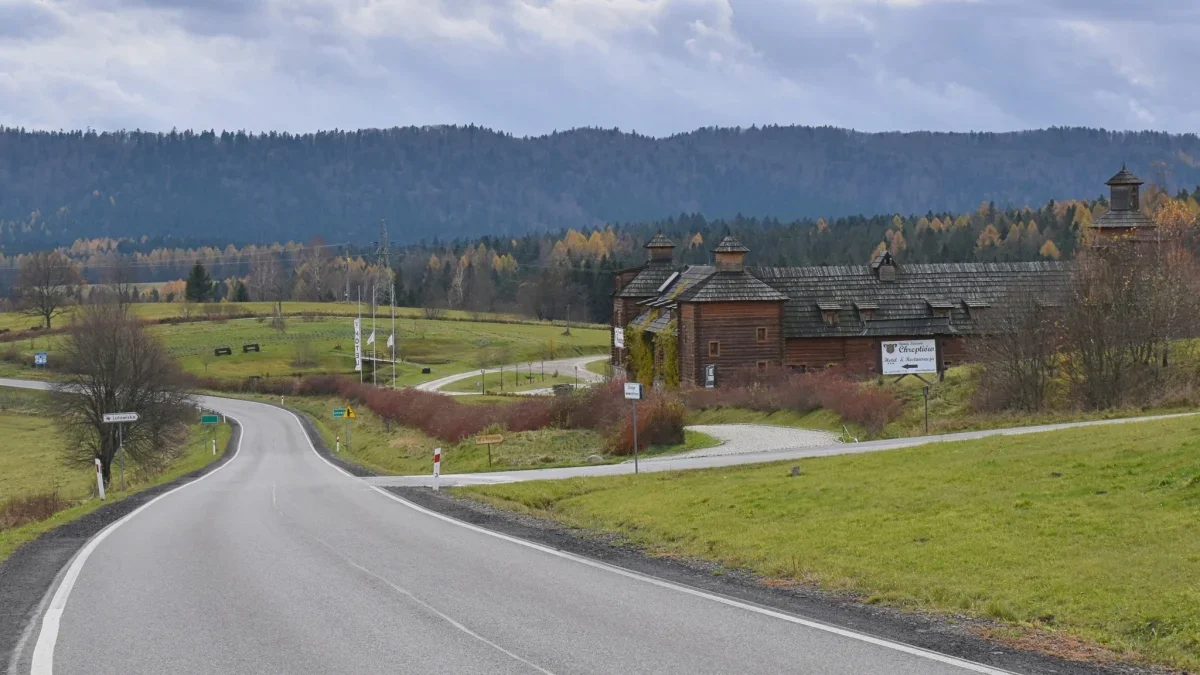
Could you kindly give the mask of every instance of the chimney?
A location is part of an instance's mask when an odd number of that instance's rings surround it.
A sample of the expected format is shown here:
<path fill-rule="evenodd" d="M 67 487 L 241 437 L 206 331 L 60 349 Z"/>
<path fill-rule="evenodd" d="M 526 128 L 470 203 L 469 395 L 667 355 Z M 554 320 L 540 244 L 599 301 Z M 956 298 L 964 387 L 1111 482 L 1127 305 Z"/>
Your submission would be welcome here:
<path fill-rule="evenodd" d="M 653 262 L 670 262 L 673 258 L 673 250 L 675 246 L 672 241 L 659 232 L 645 246 L 649 252 L 649 260 Z"/>
<path fill-rule="evenodd" d="M 743 245 L 733 236 L 729 235 L 724 238 L 713 251 L 718 272 L 744 272 L 744 258 L 749 249 Z"/>

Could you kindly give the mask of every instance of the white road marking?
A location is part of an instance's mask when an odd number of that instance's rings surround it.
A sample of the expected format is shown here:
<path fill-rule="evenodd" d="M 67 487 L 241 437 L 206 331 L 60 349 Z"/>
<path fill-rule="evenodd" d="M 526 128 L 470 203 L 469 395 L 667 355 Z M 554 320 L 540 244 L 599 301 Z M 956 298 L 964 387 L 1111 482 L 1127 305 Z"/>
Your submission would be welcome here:
<path fill-rule="evenodd" d="M 301 534 L 315 541 L 354 568 L 388 586 L 396 592 L 412 601 L 460 631 L 544 675 L 555 675 L 554 673 L 539 666 L 483 636 L 421 599 L 405 588 L 401 587 L 384 577 L 363 566 L 321 538 L 298 525 L 298 529 Z M 276 506 L 276 511 L 284 518 L 293 523 L 297 522 Z"/>
<path fill-rule="evenodd" d="M 61 618 L 71 592 L 87 560 L 99 544 L 121 525 L 158 501 L 178 491 L 198 483 L 231 464 L 239 456 L 245 429 L 239 422 L 241 429 L 234 455 L 225 463 L 213 470 L 193 480 L 161 494 L 105 528 L 92 537 L 72 560 L 51 601 L 44 615 L 32 658 L 30 675 L 52 675 L 54 651 L 58 636 Z"/>
<path fill-rule="evenodd" d="M 667 581 L 651 576 L 556 549 L 474 525 L 431 510 L 403 498 L 373 484 L 373 490 L 413 510 L 458 526 L 548 554 L 649 584 L 806 627 L 918 657 L 958 667 L 968 671 L 990 675 L 1018 675 L 1010 671 L 982 664 L 835 626 L 795 616 L 776 610 Z M 298 416 L 289 410 L 315 455 L 324 462 L 347 477 L 357 481 L 361 480 L 330 461 L 318 452 Z"/>

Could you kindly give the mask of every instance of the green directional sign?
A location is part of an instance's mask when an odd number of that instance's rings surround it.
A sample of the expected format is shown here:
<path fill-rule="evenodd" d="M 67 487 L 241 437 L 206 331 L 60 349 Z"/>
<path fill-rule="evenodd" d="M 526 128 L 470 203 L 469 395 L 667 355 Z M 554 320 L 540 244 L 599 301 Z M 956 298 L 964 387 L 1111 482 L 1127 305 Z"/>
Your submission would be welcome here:
<path fill-rule="evenodd" d="M 346 417 L 346 408 L 336 408 L 332 410 L 333 418 L 337 419 L 341 419 Z"/>
<path fill-rule="evenodd" d="M 201 424 L 218 424 L 220 420 L 219 416 L 214 414 L 206 414 L 201 416 Z"/>

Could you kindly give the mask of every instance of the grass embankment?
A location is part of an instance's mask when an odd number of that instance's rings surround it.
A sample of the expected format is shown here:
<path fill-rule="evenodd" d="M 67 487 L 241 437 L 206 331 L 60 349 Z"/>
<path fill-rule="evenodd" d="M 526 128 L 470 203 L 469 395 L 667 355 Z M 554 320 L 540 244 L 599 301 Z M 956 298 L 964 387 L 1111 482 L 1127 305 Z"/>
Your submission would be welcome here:
<path fill-rule="evenodd" d="M 937 613 L 964 613 L 1008 622 L 996 635 L 1019 640 L 1046 633 L 1060 646 L 1077 637 L 1130 657 L 1192 670 L 1200 665 L 1200 425 L 1200 417 L 1013 436 L 868 454 L 803 460 L 801 477 L 789 477 L 790 463 L 743 468 L 462 488 L 460 495 L 549 516 L 573 525 L 618 532 L 655 553 L 708 558 L 771 578 L 861 595 L 866 601 Z"/>
<path fill-rule="evenodd" d="M 217 318 L 203 322 L 151 326 L 150 333 L 160 338 L 188 373 L 239 381 L 249 376 L 272 377 L 320 373 L 353 373 L 353 332 L 348 318 L 312 317 L 287 319 L 284 332 L 278 330 L 262 317 L 237 319 Z M 403 362 L 396 364 L 396 383 L 402 387 L 450 374 L 515 362 L 602 352 L 608 346 L 608 331 L 573 326 L 569 337 L 562 335 L 562 328 L 544 323 L 507 323 L 407 318 L 397 321 L 398 355 Z M 46 351 L 52 364 L 57 363 L 63 334 L 26 338 L 0 347 L 15 350 L 22 363 L 32 364 L 34 352 Z M 390 324 L 377 329 L 377 352 L 382 359 L 390 352 L 385 345 Z M 378 382 L 385 383 L 392 377 L 391 363 L 379 365 Z M 16 365 L 7 367 L 13 376 L 30 376 L 34 370 Z M 213 349 L 228 346 L 234 351 L 231 356 L 214 356 Z M 242 353 L 243 344 L 258 343 L 262 352 Z M 336 310 L 345 306 L 298 302 Z M 156 305 L 135 305 L 135 311 Z M 368 323 L 363 332 L 364 341 L 370 330 Z M 428 366 L 430 374 L 420 372 Z"/>
<path fill-rule="evenodd" d="M 381 474 L 404 475 L 431 472 L 433 448 L 442 447 L 442 470 L 446 473 L 458 473 L 586 465 L 590 456 L 599 456 L 599 463 L 619 462 L 630 458 L 606 454 L 603 437 L 598 433 L 586 430 L 550 429 L 512 433 L 496 430 L 504 436 L 504 442 L 492 446 L 492 464 L 488 466 L 488 448 L 475 444 L 473 438 L 456 444 L 449 444 L 426 435 L 415 429 L 393 425 L 389 432 L 383 421 L 364 407 L 355 407 L 357 419 L 352 421 L 350 449 L 343 446 L 343 454 L 349 461 Z M 345 407 L 346 402 L 331 398 L 291 397 L 285 403 L 307 414 L 329 448 L 334 449 L 338 437 L 345 441 L 344 422 L 332 419 L 332 408 Z M 645 455 L 687 451 L 717 445 L 720 441 L 705 434 L 686 432 L 684 445 L 646 448 Z"/>
<path fill-rule="evenodd" d="M 87 514 L 106 504 L 95 497 L 95 471 L 89 467 L 64 465 L 62 458 L 62 443 L 52 419 L 45 409 L 47 395 L 43 392 L 0 389 L 0 434 L 6 439 L 0 450 L 0 508 L 6 500 L 52 494 L 56 495 L 65 507 L 44 520 L 6 529 L 0 529 L 0 560 L 7 558 L 18 546 L 53 528 Z M 106 490 L 108 501 L 118 500 L 152 486 L 166 482 L 205 466 L 214 460 L 209 441 L 210 429 L 197 424 L 191 427 L 188 445 L 184 453 L 162 473 L 146 474 L 138 471 L 131 465 L 126 465 L 126 490 L 120 490 L 117 469 L 113 471 L 113 484 Z M 218 454 L 224 449 L 232 430 L 228 425 L 217 425 Z"/>
<path fill-rule="evenodd" d="M 519 373 L 507 369 L 504 373 L 487 373 L 482 377 L 478 374 L 472 377 L 453 382 L 441 388 L 441 391 L 458 392 L 476 392 L 485 389 L 488 394 L 513 393 L 548 388 L 560 384 L 575 385 L 576 381 L 573 375 L 550 372 L 543 374 L 537 369 L 536 362 L 532 374 L 523 367 Z"/>

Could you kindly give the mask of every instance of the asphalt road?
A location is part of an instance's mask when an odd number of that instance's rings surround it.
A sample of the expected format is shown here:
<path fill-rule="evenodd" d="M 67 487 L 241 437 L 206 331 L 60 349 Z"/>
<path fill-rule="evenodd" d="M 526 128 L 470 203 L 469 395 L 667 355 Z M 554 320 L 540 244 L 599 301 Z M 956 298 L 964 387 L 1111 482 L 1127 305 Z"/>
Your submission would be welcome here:
<path fill-rule="evenodd" d="M 35 654 L 33 672 L 48 672 L 47 654 L 56 673 L 481 673 L 746 673 L 847 673 L 932 674 L 997 671 L 721 598 L 495 534 L 422 510 L 331 466 L 313 450 L 294 415 L 259 403 L 208 398 L 203 403 L 239 419 L 244 435 L 236 456 L 220 469 L 153 502 L 93 540 L 67 570 L 64 585 L 77 573 L 68 596 L 60 585 L 40 631 L 34 630 L 24 655 Z M 56 635 L 51 623 L 62 612 Z"/>
<path fill-rule="evenodd" d="M 577 374 L 581 383 L 596 383 L 604 380 L 603 376 L 586 369 L 586 364 L 606 359 L 606 354 L 552 360 L 543 362 L 533 362 L 533 373 L 545 372 L 550 373 L 557 371 L 564 376 Z M 458 373 L 415 385 L 415 389 L 426 391 L 434 391 L 453 396 L 473 395 L 479 392 L 456 392 L 440 391 L 448 384 L 476 377 L 480 374 L 479 370 Z M 512 373 L 517 369 L 523 374 L 529 363 L 521 363 L 504 367 L 505 372 Z M 501 368 L 489 368 L 484 370 L 485 374 L 499 372 Z"/>

